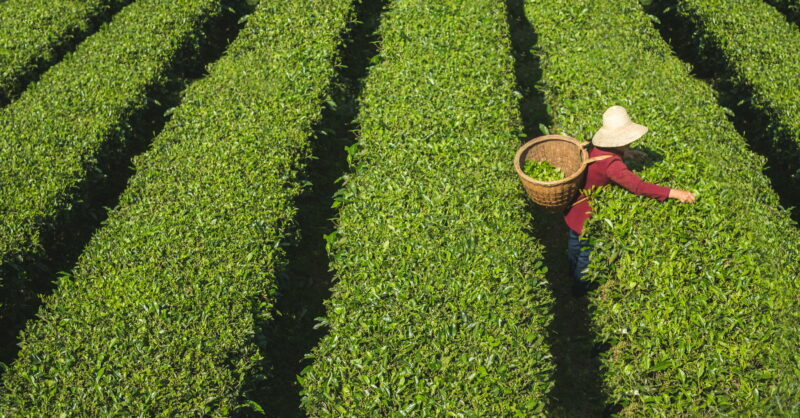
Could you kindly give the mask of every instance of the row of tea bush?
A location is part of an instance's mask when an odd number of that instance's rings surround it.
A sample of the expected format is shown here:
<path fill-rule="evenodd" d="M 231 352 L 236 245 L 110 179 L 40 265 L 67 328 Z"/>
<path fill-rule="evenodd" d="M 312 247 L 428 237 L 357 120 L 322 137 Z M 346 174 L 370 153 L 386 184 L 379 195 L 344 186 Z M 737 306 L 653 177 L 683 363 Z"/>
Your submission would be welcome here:
<path fill-rule="evenodd" d="M 252 382 L 262 378 L 261 327 L 271 316 L 275 278 L 284 263 L 283 247 L 295 216 L 294 201 L 302 189 L 295 179 L 310 155 L 309 141 L 335 72 L 342 35 L 353 16 L 353 3 L 336 0 L 300 0 L 289 2 L 262 2 L 222 59 L 209 67 L 209 76 L 192 84 L 150 150 L 135 159 L 136 173 L 103 227 L 93 237 L 71 274 L 60 279 L 54 295 L 47 298 L 38 320 L 30 322 L 23 335 L 20 355 L 4 378 L 0 414 L 38 416 L 63 415 L 178 415 L 227 416 L 244 407 L 257 411 L 270 410 L 246 399 Z M 140 0 L 133 6 L 161 27 L 173 26 L 218 3 L 205 0 Z"/>
<path fill-rule="evenodd" d="M 358 151 L 351 149 L 351 169 L 336 203 L 341 209 L 335 236 L 330 236 L 335 284 L 323 324 L 330 330 L 313 352 L 314 362 L 301 377 L 304 409 L 311 415 L 468 415 L 527 416 L 544 412 L 552 382 L 553 362 L 545 338 L 553 298 L 543 272 L 543 248 L 530 234 L 531 221 L 511 160 L 520 142 L 521 125 L 505 5 L 494 0 L 392 1 L 381 22 L 381 52 L 367 78 L 361 103 Z"/>
<path fill-rule="evenodd" d="M 604 382 L 611 403 L 621 404 L 625 415 L 764 414 L 798 414 L 800 363 L 796 349 L 800 334 L 800 311 L 796 309 L 800 272 L 800 233 L 786 210 L 781 208 L 767 178 L 762 173 L 765 159 L 751 152 L 717 104 L 711 87 L 690 75 L 690 68 L 673 55 L 636 0 L 610 2 L 599 0 L 545 0 L 525 3 L 527 14 L 538 34 L 537 50 L 542 58 L 542 84 L 556 128 L 579 138 L 589 138 L 601 124 L 601 115 L 609 105 L 625 105 L 634 120 L 650 127 L 650 132 L 638 143 L 652 158 L 640 171 L 645 180 L 695 191 L 699 201 L 693 205 L 657 201 L 635 196 L 615 187 L 603 190 L 594 200 L 594 215 L 586 230 L 595 247 L 588 277 L 602 284 L 592 297 L 592 317 L 598 339 L 612 347 L 603 354 Z"/>
<path fill-rule="evenodd" d="M 765 0 L 776 8 L 787 15 L 788 19 L 796 23 L 800 23 L 800 0 Z"/>
<path fill-rule="evenodd" d="M 800 71 L 800 31 L 796 25 L 787 21 L 785 16 L 769 5 L 759 0 L 746 0 L 733 2 L 718 0 L 677 0 L 673 6 L 680 15 L 690 22 L 695 31 L 693 40 L 699 47 L 700 52 L 717 67 L 728 69 L 724 75 L 742 94 L 742 98 L 768 116 L 767 136 L 773 139 L 772 150 L 778 163 L 795 179 L 794 183 L 800 187 L 800 85 L 797 81 Z"/>
<path fill-rule="evenodd" d="M 0 107 L 16 95 L 30 79 L 34 78 L 38 69 L 56 59 L 65 50 L 81 39 L 102 21 L 131 0 L 93 0 L 85 1 L 63 0 L 5 0 L 0 8 Z"/>
<path fill-rule="evenodd" d="M 91 186 L 116 169 L 100 162 L 113 161 L 126 153 L 130 139 L 146 109 L 151 108 L 153 96 L 164 90 L 170 73 L 178 63 L 196 55 L 198 46 L 203 40 L 205 27 L 213 23 L 223 12 L 223 2 L 219 0 L 181 0 L 166 2 L 147 0 L 137 2 L 123 9 L 112 22 L 90 37 L 60 63 L 54 66 L 26 90 L 22 96 L 0 112 L 0 253 L 0 285 L 13 277 L 24 289 L 27 271 L 20 266 L 42 255 L 43 236 L 70 217 L 69 213 L 91 193 Z"/>

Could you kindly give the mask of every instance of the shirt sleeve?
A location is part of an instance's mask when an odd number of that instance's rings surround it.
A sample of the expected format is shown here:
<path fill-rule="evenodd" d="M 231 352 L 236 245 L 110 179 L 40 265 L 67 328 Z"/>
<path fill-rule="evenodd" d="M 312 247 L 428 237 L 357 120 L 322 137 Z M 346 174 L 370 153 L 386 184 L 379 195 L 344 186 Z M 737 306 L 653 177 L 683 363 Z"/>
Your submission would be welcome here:
<path fill-rule="evenodd" d="M 639 196 L 646 196 L 662 202 L 666 200 L 669 196 L 670 188 L 643 181 L 639 176 L 630 170 L 621 159 L 616 159 L 609 164 L 607 171 L 607 175 L 614 183 Z"/>

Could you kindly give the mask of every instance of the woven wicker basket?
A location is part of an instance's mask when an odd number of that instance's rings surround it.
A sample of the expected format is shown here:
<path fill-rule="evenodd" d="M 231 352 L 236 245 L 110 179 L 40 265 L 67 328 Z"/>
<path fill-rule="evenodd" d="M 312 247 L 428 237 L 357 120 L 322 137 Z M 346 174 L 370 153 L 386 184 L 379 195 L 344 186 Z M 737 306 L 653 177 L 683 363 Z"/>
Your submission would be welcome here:
<path fill-rule="evenodd" d="M 529 197 L 537 204 L 548 210 L 561 211 L 567 208 L 574 200 L 584 182 L 588 164 L 607 157 L 588 158 L 587 146 L 591 143 L 587 142 L 582 143 L 575 139 L 564 135 L 545 135 L 530 140 L 517 151 L 514 161 L 514 167 Z M 563 171 L 566 177 L 560 180 L 548 182 L 540 181 L 530 177 L 523 172 L 522 167 L 527 160 L 535 160 L 546 161 Z"/>

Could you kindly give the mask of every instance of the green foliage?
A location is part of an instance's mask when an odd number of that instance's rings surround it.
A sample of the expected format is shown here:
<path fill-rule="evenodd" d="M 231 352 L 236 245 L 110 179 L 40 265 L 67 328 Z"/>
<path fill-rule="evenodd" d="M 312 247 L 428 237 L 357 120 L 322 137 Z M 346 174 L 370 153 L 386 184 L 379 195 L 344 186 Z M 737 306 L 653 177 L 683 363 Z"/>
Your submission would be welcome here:
<path fill-rule="evenodd" d="M 800 32 L 795 24 L 789 23 L 781 13 L 759 0 L 677 0 L 677 11 L 692 22 L 698 32 L 694 35 L 703 52 L 719 61 L 719 66 L 729 69 L 728 77 L 738 89 L 750 93 L 744 97 L 756 108 L 766 113 L 770 119 L 769 134 L 775 141 L 774 150 L 781 164 L 800 181 L 800 84 L 797 79 L 800 75 Z"/>
<path fill-rule="evenodd" d="M 770 4 L 780 10 L 787 15 L 790 20 L 794 20 L 796 23 L 800 23 L 800 0 L 765 0 Z"/>
<path fill-rule="evenodd" d="M 547 182 L 560 180 L 564 178 L 564 173 L 558 168 L 546 161 L 531 160 L 527 160 L 523 166 L 523 172 L 536 180 Z"/>
<path fill-rule="evenodd" d="M 23 84 L 31 78 L 39 67 L 54 60 L 62 50 L 90 31 L 96 23 L 110 12 L 130 2 L 130 0 L 8 0 L 0 8 L 0 106 L 20 90 Z"/>
<path fill-rule="evenodd" d="M 121 11 L 112 22 L 80 45 L 77 50 L 44 74 L 41 80 L 31 85 L 19 99 L 0 112 L 0 246 L 0 281 L 8 282 L 2 273 L 14 274 L 13 264 L 41 255 L 42 231 L 51 229 L 56 220 L 82 199 L 80 189 L 88 180 L 105 176 L 100 160 L 112 160 L 123 153 L 133 128 L 132 121 L 150 105 L 150 95 L 162 89 L 169 72 L 180 60 L 193 53 L 206 25 L 220 15 L 222 8 L 221 0 L 182 0 L 166 2 L 148 0 L 137 2 Z M 27 278 L 20 276 L 19 281 L 24 286 Z"/>
<path fill-rule="evenodd" d="M 331 328 L 313 352 L 314 363 L 301 375 L 304 408 L 311 416 L 330 415 L 383 416 L 393 414 L 427 415 L 524 416 L 543 414 L 552 380 L 553 364 L 545 338 L 552 299 L 543 271 L 541 246 L 526 231 L 532 221 L 525 209 L 525 198 L 510 161 L 518 146 L 521 126 L 504 4 L 493 0 L 399 0 L 383 15 L 380 63 L 371 68 L 361 100 L 359 144 L 338 200 L 341 210 L 332 255 L 337 280 L 322 323 Z"/>
<path fill-rule="evenodd" d="M 4 378 L 4 390 L 0 398 L 0 415 L 64 416 L 228 416 L 239 408 L 269 411 L 269 405 L 258 405 L 242 396 L 249 382 L 260 374 L 259 325 L 270 318 L 276 271 L 283 264 L 283 244 L 295 214 L 294 201 L 302 189 L 295 179 L 310 154 L 309 138 L 320 116 L 325 94 L 333 78 L 340 37 L 353 13 L 352 4 L 336 0 L 298 0 L 290 2 L 262 2 L 223 59 L 209 67 L 210 76 L 191 85 L 163 132 L 155 140 L 151 149 L 135 159 L 136 170 L 118 206 L 88 245 L 71 275 L 60 279 L 57 290 L 24 333 L 19 357 Z M 166 25 L 166 16 L 174 16 L 173 26 L 219 3 L 198 0 L 184 1 L 138 0 L 127 13 L 130 18 L 152 22 L 156 26 L 147 33 Z"/>
<path fill-rule="evenodd" d="M 701 192 L 696 205 L 682 205 L 673 200 L 663 203 L 635 196 L 617 187 L 607 188 L 593 199 L 594 216 L 587 226 L 587 234 L 595 243 L 588 278 L 602 283 L 592 296 L 593 320 L 598 338 L 611 344 L 611 349 L 603 355 L 605 385 L 611 401 L 624 405 L 623 415 L 654 416 L 720 415 L 798 415 L 800 402 L 800 359 L 796 353 L 800 334 L 800 312 L 797 308 L 800 289 L 800 235 L 762 173 L 764 159 L 752 153 L 719 107 L 709 86 L 691 76 L 689 68 L 674 56 L 636 0 L 540 0 L 526 2 L 526 12 L 538 34 L 537 50 L 542 58 L 542 84 L 557 130 L 578 138 L 588 138 L 601 124 L 601 113 L 612 104 L 625 105 L 634 120 L 651 128 L 640 144 L 663 157 L 640 171 L 645 180 Z"/>

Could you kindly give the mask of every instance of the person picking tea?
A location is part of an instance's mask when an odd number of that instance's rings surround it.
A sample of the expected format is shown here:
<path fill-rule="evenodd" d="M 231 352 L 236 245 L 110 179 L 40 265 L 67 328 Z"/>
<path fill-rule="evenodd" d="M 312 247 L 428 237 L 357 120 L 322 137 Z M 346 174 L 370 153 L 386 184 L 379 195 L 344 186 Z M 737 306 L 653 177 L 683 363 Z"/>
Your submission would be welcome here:
<path fill-rule="evenodd" d="M 630 144 L 640 138 L 648 131 L 647 127 L 632 122 L 623 106 L 612 106 L 603 113 L 603 126 L 593 135 L 590 157 L 605 157 L 589 165 L 584 186 L 576 201 L 567 211 L 564 219 L 568 227 L 568 257 L 574 281 L 573 291 L 578 297 L 589 290 L 589 283 L 583 280 L 585 270 L 589 263 L 591 248 L 588 240 L 583 234 L 584 223 L 591 217 L 591 206 L 585 191 L 612 183 L 617 185 L 637 195 L 650 197 L 662 202 L 670 198 L 678 200 L 683 203 L 695 203 L 695 196 L 690 192 L 645 182 L 628 168 L 622 158 L 641 160 L 647 157 L 645 153 L 629 149 Z"/>

